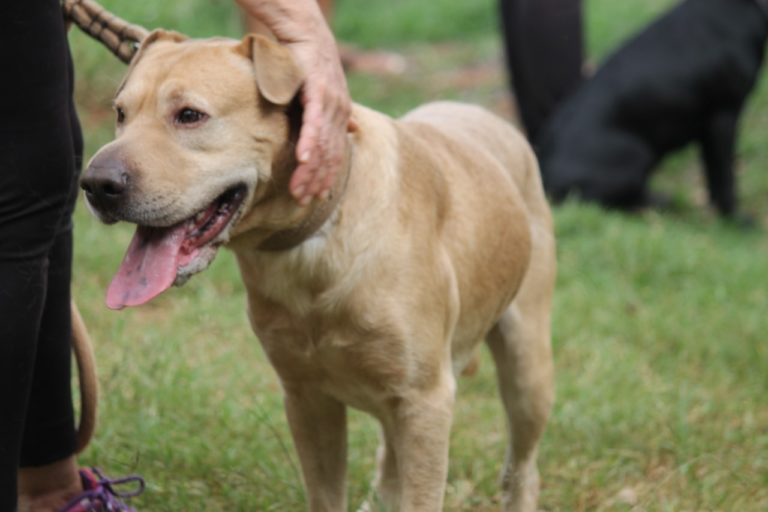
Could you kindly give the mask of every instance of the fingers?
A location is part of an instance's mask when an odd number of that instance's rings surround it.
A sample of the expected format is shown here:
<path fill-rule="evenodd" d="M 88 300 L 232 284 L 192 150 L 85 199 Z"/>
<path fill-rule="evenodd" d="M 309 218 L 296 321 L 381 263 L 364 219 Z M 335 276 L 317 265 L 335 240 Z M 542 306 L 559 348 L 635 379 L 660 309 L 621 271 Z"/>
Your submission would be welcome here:
<path fill-rule="evenodd" d="M 304 163 L 300 163 L 295 170 L 291 179 L 290 187 L 291 193 L 301 206 L 306 206 L 311 202 L 314 196 L 310 191 L 310 184 L 316 165 L 311 161 Z"/>
<path fill-rule="evenodd" d="M 320 163 L 320 152 L 318 148 L 319 122 L 317 111 L 319 106 L 311 104 L 305 110 L 296 151 L 298 165 L 291 178 L 290 185 L 290 190 L 295 199 L 303 205 L 307 205 L 313 196 L 313 180 Z"/>
<path fill-rule="evenodd" d="M 309 74 L 305 85 L 303 97 L 305 108 L 296 154 L 299 164 L 293 174 L 290 184 L 291 194 L 303 205 L 308 204 L 313 198 L 326 199 L 332 189 L 346 150 L 346 134 L 350 125 L 350 102 L 342 73 L 340 79 L 332 74 L 328 76 L 318 73 Z"/>
<path fill-rule="evenodd" d="M 344 144 L 338 144 L 338 138 L 325 139 L 324 137 L 316 137 L 314 147 L 303 154 L 309 158 L 299 160 L 299 164 L 293 174 L 290 184 L 291 193 L 300 204 L 307 205 L 313 198 L 326 199 L 335 182 L 335 178 L 345 150 Z"/>

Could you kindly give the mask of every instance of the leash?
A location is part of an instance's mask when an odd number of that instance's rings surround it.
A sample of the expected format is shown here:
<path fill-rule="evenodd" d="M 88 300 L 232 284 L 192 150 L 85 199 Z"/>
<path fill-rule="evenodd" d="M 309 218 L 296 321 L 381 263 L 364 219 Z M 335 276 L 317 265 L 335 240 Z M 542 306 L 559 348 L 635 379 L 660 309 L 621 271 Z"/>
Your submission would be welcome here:
<path fill-rule="evenodd" d="M 90 36 L 100 42 L 125 64 L 129 63 L 136 52 L 140 43 L 149 33 L 146 28 L 132 24 L 116 16 L 93 0 L 62 0 L 62 9 L 65 20 L 72 22 Z"/>

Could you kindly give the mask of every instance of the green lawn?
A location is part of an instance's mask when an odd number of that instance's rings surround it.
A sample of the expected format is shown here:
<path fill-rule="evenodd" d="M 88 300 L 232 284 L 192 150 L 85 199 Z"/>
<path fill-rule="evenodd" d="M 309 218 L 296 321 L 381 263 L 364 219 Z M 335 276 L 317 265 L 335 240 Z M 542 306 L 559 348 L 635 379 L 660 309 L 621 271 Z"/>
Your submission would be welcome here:
<path fill-rule="evenodd" d="M 540 452 L 543 510 L 768 511 L 768 287 L 768 242 L 764 231 L 768 225 L 768 85 L 764 80 L 750 103 L 739 144 L 740 194 L 746 207 L 762 220 L 763 230 L 747 233 L 720 222 L 706 209 L 694 150 L 668 160 L 653 185 L 673 195 L 681 208 L 673 215 L 624 216 L 572 204 L 556 210 L 560 270 L 555 302 L 554 331 L 558 400 Z M 82 458 L 117 475 L 137 471 L 147 478 L 148 491 L 134 503 L 142 511 L 250 510 L 301 511 L 305 505 L 298 469 L 283 413 L 279 385 L 246 321 L 244 292 L 231 254 L 223 251 L 208 271 L 144 307 L 113 313 L 103 305 L 104 293 L 132 234 L 129 226 L 103 227 L 80 206 L 76 218 L 75 295 L 95 340 L 102 388 L 100 422 L 96 440 Z M 350 86 L 355 100 L 397 116 L 421 102 L 442 97 L 476 102 L 503 113 L 511 112 L 499 47 L 495 1 L 487 0 L 384 1 L 339 1 L 335 27 L 342 40 L 359 46 L 399 50 L 409 59 L 409 71 L 400 77 L 350 76 Z M 498 509 L 496 478 L 504 450 L 503 422 L 490 360 L 484 355 L 478 375 L 462 381 L 454 427 L 446 510 L 481 511 Z M 90 154 L 111 137 L 112 115 L 108 106 L 124 67 L 97 44 L 74 32 L 71 36 L 78 74 L 78 98 Z M 230 0 L 190 0 L 183 2 L 109 2 L 103 3 L 135 23 L 176 29 L 196 36 L 239 35 L 239 21 Z M 668 0 L 587 0 L 588 45 L 592 59 L 599 59 L 618 42 L 672 2 Z M 377 432 L 374 421 L 353 413 L 350 431 L 350 504 L 357 505 L 369 490 Z"/>

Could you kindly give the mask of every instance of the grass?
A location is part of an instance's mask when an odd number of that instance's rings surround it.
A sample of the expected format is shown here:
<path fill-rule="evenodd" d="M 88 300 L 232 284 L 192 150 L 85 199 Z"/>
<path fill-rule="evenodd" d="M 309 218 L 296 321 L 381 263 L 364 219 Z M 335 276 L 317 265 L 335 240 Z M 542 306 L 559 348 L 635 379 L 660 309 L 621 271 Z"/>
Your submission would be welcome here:
<path fill-rule="evenodd" d="M 720 222 L 705 208 L 695 152 L 689 150 L 666 161 L 653 185 L 674 195 L 680 207 L 676 214 L 629 217 L 569 204 L 555 212 L 559 245 L 559 279 L 555 302 L 554 331 L 558 400 L 541 449 L 542 509 L 552 511 L 609 510 L 693 511 L 704 510 L 762 511 L 768 509 L 768 384 L 768 290 L 766 286 L 768 166 L 768 85 L 763 81 L 750 102 L 739 144 L 740 189 L 745 207 L 763 221 L 763 230 L 747 233 Z M 231 255 L 223 251 L 207 272 L 144 307 L 117 313 L 103 306 L 104 292 L 131 235 L 130 226 L 101 226 L 81 206 L 76 215 L 75 294 L 95 340 L 103 395 L 97 439 L 82 458 L 118 474 L 134 471 L 144 474 L 150 487 L 134 504 L 142 510 L 303 510 L 304 498 L 276 379 L 247 324 L 244 292 Z M 490 0 L 376 1 L 361 3 L 340 0 L 335 25 L 341 39 L 363 47 L 396 49 L 409 57 L 409 72 L 399 77 L 349 76 L 354 99 L 394 115 L 433 98 L 453 98 L 475 102 L 508 115 L 511 111 L 501 59 L 494 2 Z M 454 429 L 446 509 L 453 511 L 497 510 L 499 497 L 496 480 L 504 449 L 503 422 L 490 361 L 484 354 L 479 375 L 461 381 Z M 112 136 L 109 101 L 125 67 L 95 43 L 74 32 L 71 36 L 78 74 L 78 100 L 90 153 Z M 174 2 L 109 2 L 103 4 L 138 24 L 171 28 L 197 36 L 239 35 L 239 21 L 230 0 Z M 587 0 L 589 55 L 598 60 L 672 0 Z M 376 425 L 364 415 L 352 413 L 350 431 L 350 503 L 356 506 L 368 492 L 377 437 Z"/>

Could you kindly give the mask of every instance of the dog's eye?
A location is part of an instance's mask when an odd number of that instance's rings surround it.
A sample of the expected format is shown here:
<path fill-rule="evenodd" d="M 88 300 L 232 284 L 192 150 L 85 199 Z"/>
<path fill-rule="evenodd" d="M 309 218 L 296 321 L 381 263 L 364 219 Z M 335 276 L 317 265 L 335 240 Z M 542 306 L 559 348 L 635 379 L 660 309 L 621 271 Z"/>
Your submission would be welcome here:
<path fill-rule="evenodd" d="M 179 124 L 189 125 L 199 123 L 203 121 L 209 117 L 205 113 L 189 108 L 183 108 L 177 112 L 175 118 L 175 122 Z"/>
<path fill-rule="evenodd" d="M 124 122 L 125 118 L 125 114 L 124 110 L 120 107 L 116 107 L 116 120 L 118 124 L 122 124 Z"/>

